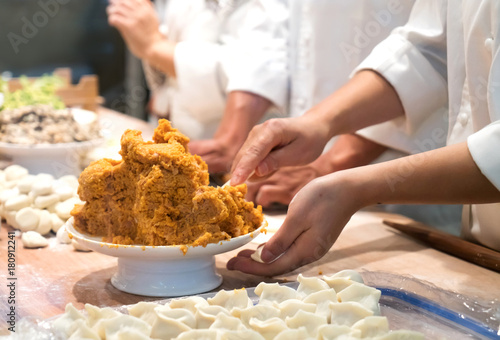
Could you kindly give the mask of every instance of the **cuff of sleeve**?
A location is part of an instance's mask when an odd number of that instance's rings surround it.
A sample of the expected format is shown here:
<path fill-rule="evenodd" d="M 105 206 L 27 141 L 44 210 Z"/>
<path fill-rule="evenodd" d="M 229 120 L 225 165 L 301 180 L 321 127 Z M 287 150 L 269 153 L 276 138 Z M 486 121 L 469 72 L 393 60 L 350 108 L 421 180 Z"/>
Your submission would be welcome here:
<path fill-rule="evenodd" d="M 376 46 L 369 56 L 354 70 L 352 74 L 367 69 L 373 70 L 382 75 L 394 88 L 398 94 L 404 108 L 406 115 L 406 129 L 409 134 L 419 129 L 429 114 L 444 106 L 447 102 L 447 86 L 445 81 L 442 77 L 432 66 L 429 62 L 419 51 L 415 46 L 398 34 L 392 34 L 382 42 Z"/>
<path fill-rule="evenodd" d="M 500 191 L 500 156 L 498 152 L 500 148 L 500 120 L 489 125 L 468 137 L 467 144 L 471 155 L 474 161 L 477 165 L 484 176 Z"/>

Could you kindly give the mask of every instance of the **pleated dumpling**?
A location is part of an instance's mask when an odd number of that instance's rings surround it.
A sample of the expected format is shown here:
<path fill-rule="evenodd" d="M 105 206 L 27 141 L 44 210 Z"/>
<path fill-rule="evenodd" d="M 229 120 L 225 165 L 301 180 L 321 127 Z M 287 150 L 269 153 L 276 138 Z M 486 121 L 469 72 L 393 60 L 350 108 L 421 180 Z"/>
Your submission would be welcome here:
<path fill-rule="evenodd" d="M 286 318 L 286 325 L 290 328 L 299 329 L 297 328 L 305 327 L 310 337 L 315 337 L 317 333 L 318 328 L 323 325 L 328 323 L 326 317 L 318 315 L 314 313 L 307 312 L 300 310 L 292 317 Z"/>
<path fill-rule="evenodd" d="M 151 333 L 151 326 L 144 321 L 135 317 L 128 315 L 121 314 L 118 316 L 113 318 L 107 319 L 102 320 L 98 322 L 100 329 L 103 331 L 105 339 L 121 339 L 139 339 L 148 338 Z"/>
<path fill-rule="evenodd" d="M 146 302 L 142 301 L 130 307 L 129 306 L 128 311 L 129 315 L 139 318 L 147 323 L 152 326 L 156 319 L 157 319 L 157 315 L 155 309 L 162 305 L 151 302 Z"/>
<path fill-rule="evenodd" d="M 210 325 L 209 329 L 220 330 L 225 330 L 223 331 L 229 330 L 234 331 L 246 329 L 241 320 L 233 316 L 227 315 L 223 313 L 219 313 L 216 317 L 214 322 Z"/>
<path fill-rule="evenodd" d="M 230 291 L 222 290 L 217 293 L 213 298 L 208 298 L 207 301 L 210 305 L 218 305 L 225 308 L 230 311 L 234 308 L 239 308 L 243 309 L 252 306 L 253 304 L 249 297 L 246 289 L 237 289 Z"/>
<path fill-rule="evenodd" d="M 207 329 L 213 324 L 216 319 L 217 315 L 221 313 L 228 315 L 231 314 L 226 309 L 220 306 L 214 305 L 209 305 L 207 306 L 198 306 L 195 315 L 198 330 L 199 329 Z"/>
<path fill-rule="evenodd" d="M 231 312 L 232 315 L 238 318 L 242 321 L 244 325 L 249 326 L 250 320 L 252 318 L 264 321 L 268 319 L 276 317 L 280 317 L 280 310 L 272 306 L 264 305 L 258 305 L 243 309 L 234 308 Z"/>
<path fill-rule="evenodd" d="M 196 328 L 197 322 L 194 315 L 187 309 L 180 308 L 170 309 L 172 308 L 164 309 L 158 308 L 154 310 L 157 314 L 157 318 L 152 326 L 151 335 L 152 338 L 165 339 L 169 339 L 174 338 L 183 332 L 185 332 Z"/>
<path fill-rule="evenodd" d="M 204 298 L 197 296 L 193 296 L 191 297 L 177 299 L 173 299 L 168 305 L 171 309 L 178 308 L 182 308 L 190 310 L 194 315 L 196 312 L 196 306 L 207 306 L 210 304 Z"/>
<path fill-rule="evenodd" d="M 311 337 L 309 335 L 305 327 L 300 327 L 296 329 L 287 329 L 279 333 L 274 339 L 275 340 L 305 340 Z"/>
<path fill-rule="evenodd" d="M 83 319 L 77 319 L 73 324 L 73 330 L 72 335 L 67 339 L 70 340 L 100 340 L 101 338 L 97 333 L 97 332 L 91 329 Z"/>
<path fill-rule="evenodd" d="M 361 304 L 368 309 L 372 311 L 376 315 L 380 315 L 380 311 L 379 302 L 381 295 L 381 291 L 371 287 L 356 282 L 341 291 L 342 292 L 337 293 L 337 296 L 341 302 L 357 302 Z"/>
<path fill-rule="evenodd" d="M 253 330 L 249 329 L 244 329 L 246 330 L 230 331 L 224 331 L 224 332 L 220 334 L 220 340 L 265 340 L 264 337 L 257 332 Z"/>
<path fill-rule="evenodd" d="M 328 324 L 322 326 L 318 328 L 318 332 L 317 339 L 322 340 L 349 340 L 361 338 L 361 330 L 352 330 L 351 327 L 344 325 L 334 325 Z"/>
<path fill-rule="evenodd" d="M 350 327 L 358 321 L 366 317 L 373 315 L 373 311 L 368 309 L 359 303 L 355 302 L 344 302 L 336 304 L 331 304 L 330 307 L 332 312 L 330 320 L 331 324 L 338 325 L 345 325 Z"/>
<path fill-rule="evenodd" d="M 196 329 L 194 330 L 187 331 L 183 333 L 181 333 L 177 338 L 176 336 L 175 340 L 217 340 L 219 339 L 219 335 L 218 331 L 214 330 L 204 329 Z"/>
<path fill-rule="evenodd" d="M 360 330 L 362 338 L 371 338 L 383 335 L 389 332 L 389 326 L 388 321 L 386 317 L 378 316 L 369 316 L 365 318 L 356 322 L 352 327 L 353 330 Z"/>
<path fill-rule="evenodd" d="M 291 299 L 297 299 L 298 295 L 297 291 L 289 287 L 279 285 L 278 283 L 268 284 L 261 282 L 254 290 L 255 294 L 259 296 L 259 305 L 271 305 L 278 304 L 284 301 Z"/>
<path fill-rule="evenodd" d="M 353 270 L 344 270 L 329 276 L 323 276 L 323 280 L 332 288 L 338 293 L 347 287 L 356 282 L 363 284 L 364 282 L 360 274 Z"/>
<path fill-rule="evenodd" d="M 69 338 L 75 330 L 74 324 L 77 320 L 81 320 L 86 321 L 86 318 L 70 303 L 65 306 L 65 313 L 60 317 L 55 320 L 53 324 L 53 328 L 59 332 Z"/>
<path fill-rule="evenodd" d="M 282 319 L 286 319 L 286 317 L 292 317 L 300 310 L 313 313 L 316 310 L 317 306 L 311 303 L 307 303 L 304 301 L 296 299 L 292 299 L 281 302 L 277 307 L 280 311 L 280 316 Z"/>
<path fill-rule="evenodd" d="M 251 318 L 249 321 L 249 326 L 254 330 L 260 333 L 266 340 L 270 340 L 274 339 L 277 334 L 288 328 L 285 322 L 281 319 L 277 317 L 273 317 L 265 320 L 261 320 L 256 318 Z"/>
<path fill-rule="evenodd" d="M 300 283 L 297 289 L 297 292 L 300 298 L 302 299 L 312 293 L 324 290 L 330 289 L 330 286 L 324 281 L 318 278 L 314 277 L 305 277 L 300 273 L 297 278 Z"/>
<path fill-rule="evenodd" d="M 316 306 L 315 310 L 315 314 L 326 317 L 328 324 L 330 321 L 331 313 L 330 304 L 334 303 L 338 303 L 337 296 L 335 290 L 330 288 L 330 289 L 323 290 L 312 293 L 304 298 L 302 302 L 313 304 Z"/>

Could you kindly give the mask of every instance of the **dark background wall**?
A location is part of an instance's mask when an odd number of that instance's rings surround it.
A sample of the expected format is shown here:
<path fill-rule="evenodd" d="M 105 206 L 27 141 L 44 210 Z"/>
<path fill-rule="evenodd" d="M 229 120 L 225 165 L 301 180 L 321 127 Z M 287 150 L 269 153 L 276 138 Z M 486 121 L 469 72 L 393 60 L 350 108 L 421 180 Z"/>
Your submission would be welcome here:
<path fill-rule="evenodd" d="M 72 68 L 74 84 L 83 74 L 97 74 L 99 78 L 100 94 L 106 101 L 105 106 L 140 117 L 144 108 L 144 103 L 133 103 L 134 108 L 128 103 L 130 96 L 127 92 L 131 87 L 144 86 L 136 60 L 129 55 L 122 39 L 117 31 L 108 25 L 106 12 L 107 0 L 0 0 L 0 72 L 9 71 L 16 77 L 23 74 L 30 76 L 39 76 L 45 73 L 51 73 L 56 67 L 68 67 Z M 146 98 L 139 98 L 145 102 Z"/>

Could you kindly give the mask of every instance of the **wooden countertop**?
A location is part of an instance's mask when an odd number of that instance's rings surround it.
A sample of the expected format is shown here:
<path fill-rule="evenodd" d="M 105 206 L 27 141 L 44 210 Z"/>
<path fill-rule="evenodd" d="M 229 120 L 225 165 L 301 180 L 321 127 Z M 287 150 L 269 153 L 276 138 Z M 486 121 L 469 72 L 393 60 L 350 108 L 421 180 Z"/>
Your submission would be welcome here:
<path fill-rule="evenodd" d="M 223 284 L 217 289 L 229 289 L 255 286 L 260 282 L 279 282 L 295 280 L 299 272 L 309 277 L 332 273 L 345 269 L 355 269 L 373 278 L 380 273 L 394 274 L 403 281 L 406 276 L 429 283 L 439 288 L 483 301 L 497 302 L 500 297 L 500 274 L 467 262 L 430 248 L 382 224 L 382 218 L 398 218 L 398 215 L 369 211 L 362 211 L 355 214 L 335 244 L 322 259 L 288 274 L 273 278 L 258 277 L 225 270 L 225 263 L 241 249 L 216 256 L 217 272 L 223 276 Z M 58 244 L 55 236 L 51 238 L 47 248 L 39 249 L 23 249 L 19 235 L 16 239 L 16 306 L 17 319 L 29 316 L 46 319 L 64 312 L 65 305 L 70 302 L 80 309 L 86 302 L 99 306 L 118 306 L 159 299 L 133 295 L 119 291 L 111 285 L 110 280 L 116 269 L 116 258 L 93 252 L 76 252 L 71 245 Z M 8 283 L 7 253 L 8 245 L 7 232 L 13 230 L 3 222 L 0 234 L 0 279 L 0 334 L 6 333 L 6 315 L 11 307 L 6 300 L 9 292 Z M 153 129 L 146 123 L 105 110 L 103 115 L 113 127 L 113 135 L 119 135 L 127 128 Z M 271 217 L 277 223 L 284 218 L 284 214 Z M 257 243 L 250 243 L 245 248 L 257 248 Z M 145 133 L 145 138 L 151 137 Z"/>

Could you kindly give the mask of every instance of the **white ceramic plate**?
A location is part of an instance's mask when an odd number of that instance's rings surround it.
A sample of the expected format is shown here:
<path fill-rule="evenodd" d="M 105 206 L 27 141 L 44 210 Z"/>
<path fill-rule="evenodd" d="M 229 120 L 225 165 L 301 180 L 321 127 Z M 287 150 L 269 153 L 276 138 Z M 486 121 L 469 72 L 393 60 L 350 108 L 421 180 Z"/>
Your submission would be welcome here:
<path fill-rule="evenodd" d="M 85 247 L 100 253 L 118 258 L 118 264 L 117 271 L 110 281 L 117 289 L 130 293 L 139 295 L 160 297 L 170 297 L 197 294 L 209 291 L 219 286 L 223 279 L 216 272 L 214 255 L 233 250 L 242 246 L 249 242 L 260 233 L 268 222 L 264 221 L 262 226 L 251 233 L 216 243 L 209 244 L 205 247 L 199 246 L 187 246 L 187 252 L 185 246 L 160 246 L 120 245 L 102 242 L 100 237 L 93 237 L 77 232 L 73 225 L 73 217 L 66 222 L 66 229 L 72 238 Z"/>

